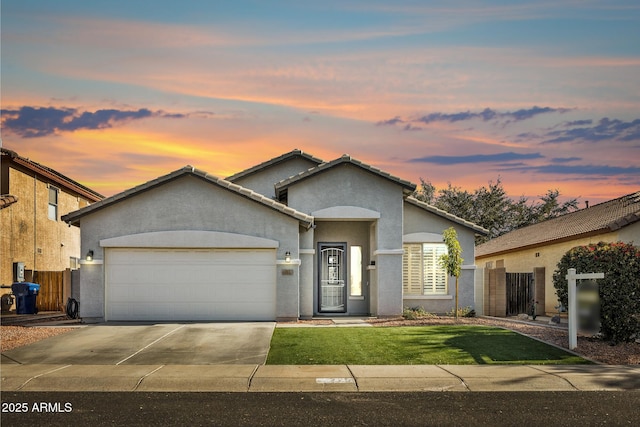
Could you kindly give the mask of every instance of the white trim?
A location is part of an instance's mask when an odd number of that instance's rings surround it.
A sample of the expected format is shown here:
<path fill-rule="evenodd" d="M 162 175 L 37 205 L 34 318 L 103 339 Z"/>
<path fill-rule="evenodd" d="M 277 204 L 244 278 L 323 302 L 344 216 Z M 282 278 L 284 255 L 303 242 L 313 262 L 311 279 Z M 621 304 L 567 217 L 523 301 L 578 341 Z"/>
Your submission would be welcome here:
<path fill-rule="evenodd" d="M 382 255 L 403 255 L 404 253 L 404 249 L 400 248 L 402 249 L 379 249 L 375 251 L 374 251 L 373 255 L 375 256 Z"/>
<path fill-rule="evenodd" d="M 315 249 L 299 249 L 299 254 L 302 255 L 315 255 L 316 252 Z"/>
<path fill-rule="evenodd" d="M 413 233 L 407 234 L 403 236 L 403 243 L 443 243 L 443 237 L 441 234 L 424 232 L 420 232 L 418 233 Z"/>
<path fill-rule="evenodd" d="M 462 265 L 461 268 L 463 270 L 476 270 L 477 268 L 477 266 L 475 265 Z"/>
<path fill-rule="evenodd" d="M 291 259 L 288 263 L 286 260 L 282 259 L 278 259 L 277 261 L 276 259 L 276 265 L 281 265 L 286 266 L 288 265 L 293 266 L 297 266 L 301 265 L 301 260 L 299 259 Z"/>
<path fill-rule="evenodd" d="M 101 259 L 94 259 L 90 261 L 89 261 L 85 259 L 80 259 L 79 262 L 82 265 L 87 265 L 95 264 L 97 265 L 102 264 L 105 262 Z"/>
<path fill-rule="evenodd" d="M 173 231 L 165 231 L 142 233 L 111 238 L 100 240 L 100 247 L 160 248 L 263 248 L 274 249 L 279 247 L 279 242 L 275 240 L 247 235 L 232 233 L 212 231 L 192 230 L 177 230 Z"/>
<path fill-rule="evenodd" d="M 380 212 L 375 211 L 360 207 L 354 206 L 335 206 L 328 208 L 322 209 L 312 212 L 311 215 L 317 220 L 372 220 L 380 218 Z"/>
<path fill-rule="evenodd" d="M 403 300 L 452 300 L 454 296 L 450 295 L 403 295 Z"/>

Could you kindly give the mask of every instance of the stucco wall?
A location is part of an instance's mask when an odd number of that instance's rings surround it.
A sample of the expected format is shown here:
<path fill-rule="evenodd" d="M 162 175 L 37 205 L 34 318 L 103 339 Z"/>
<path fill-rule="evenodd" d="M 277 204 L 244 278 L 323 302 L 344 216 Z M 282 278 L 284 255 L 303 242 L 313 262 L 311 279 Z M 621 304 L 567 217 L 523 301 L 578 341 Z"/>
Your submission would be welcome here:
<path fill-rule="evenodd" d="M 24 262 L 27 270 L 60 271 L 70 268 L 70 257 L 80 258 L 80 230 L 76 227 L 70 227 L 60 220 L 61 216 L 87 205 L 87 200 L 70 193 L 59 185 L 52 184 L 60 190 L 58 194 L 58 217 L 55 221 L 48 218 L 48 182 L 13 168 L 8 168 L 8 193 L 18 197 L 18 201 L 7 208 L 0 210 L 0 248 L 1 254 L 0 283 L 8 285 L 13 281 L 13 262 Z"/>
<path fill-rule="evenodd" d="M 88 215 L 81 219 L 82 235 L 82 254 L 93 249 L 95 261 L 104 259 L 104 252 L 100 245 L 100 240 L 115 237 L 148 232 L 176 230 L 200 230 L 228 232 L 267 238 L 279 241 L 277 259 L 284 259 L 285 252 L 291 252 L 292 259 L 299 259 L 298 240 L 299 222 L 294 219 L 251 200 L 195 177 L 185 176 Z M 80 308 L 82 317 L 104 317 L 104 274 L 102 265 L 84 264 L 81 270 Z M 277 316 L 282 317 L 298 317 L 298 267 L 293 268 L 294 275 L 282 275 L 280 266 L 277 272 Z"/>
<path fill-rule="evenodd" d="M 316 253 L 318 253 L 318 243 L 347 243 L 347 257 L 350 256 L 350 248 L 353 246 L 362 246 L 362 258 L 363 269 L 362 274 L 363 290 L 367 306 L 370 302 L 369 291 L 367 284 L 369 281 L 368 272 L 365 268 L 369 263 L 371 256 L 369 241 L 369 229 L 372 223 L 365 221 L 351 221 L 347 222 L 337 221 L 316 221 L 316 227 L 314 231 L 314 245 Z M 317 313 L 318 297 L 318 262 L 313 262 L 313 277 L 314 297 L 313 302 L 315 310 Z M 355 306 L 361 306 L 360 301 L 349 301 L 347 288 L 347 314 L 368 314 L 369 310 L 362 312 L 357 310 Z M 347 259 L 347 278 L 351 275 L 350 264 Z"/>
<path fill-rule="evenodd" d="M 296 157 L 243 177 L 233 180 L 233 182 L 237 184 L 271 198 L 275 196 L 274 184 L 278 182 L 316 166 L 316 163 L 301 157 Z"/>
<path fill-rule="evenodd" d="M 531 273 L 535 267 L 545 267 L 545 298 L 544 311 L 550 315 L 557 314 L 557 310 L 553 307 L 559 305 L 553 284 L 553 274 L 557 267 L 557 264 L 565 253 L 573 247 L 595 243 L 602 241 L 611 242 L 620 240 L 627 241 L 626 237 L 636 235 L 640 229 L 640 222 L 624 228 L 626 235 L 623 237 L 619 232 L 615 232 L 553 244 L 542 247 L 527 249 L 494 256 L 486 256 L 476 258 L 476 262 L 479 267 L 484 267 L 490 261 L 495 269 L 498 261 L 503 260 L 507 272 L 512 273 Z"/>
<path fill-rule="evenodd" d="M 350 164 L 342 164 L 293 184 L 288 190 L 288 205 L 300 211 L 311 214 L 316 211 L 337 206 L 353 206 L 363 208 L 380 213 L 380 218 L 375 221 L 375 228 L 370 246 L 371 260 L 376 261 L 376 269 L 373 273 L 376 277 L 371 280 L 370 293 L 372 314 L 380 316 L 391 316 L 400 314 L 402 310 L 402 261 L 401 257 L 402 243 L 403 191 L 400 185 Z M 389 251 L 401 251 L 394 254 Z"/>
<path fill-rule="evenodd" d="M 475 235 L 473 231 L 463 226 L 408 203 L 405 203 L 404 218 L 404 236 L 409 236 L 415 233 L 429 233 L 433 235 L 431 239 L 423 241 L 422 243 L 435 243 L 442 242 L 442 232 L 452 226 L 456 231 L 458 240 L 462 248 L 463 269 L 459 278 L 458 289 L 459 308 L 470 307 L 475 308 L 475 267 L 474 263 Z M 449 276 L 448 285 L 448 295 L 424 296 L 417 297 L 406 295 L 402 298 L 405 307 L 421 307 L 432 313 L 447 313 L 455 307 L 455 278 Z"/>

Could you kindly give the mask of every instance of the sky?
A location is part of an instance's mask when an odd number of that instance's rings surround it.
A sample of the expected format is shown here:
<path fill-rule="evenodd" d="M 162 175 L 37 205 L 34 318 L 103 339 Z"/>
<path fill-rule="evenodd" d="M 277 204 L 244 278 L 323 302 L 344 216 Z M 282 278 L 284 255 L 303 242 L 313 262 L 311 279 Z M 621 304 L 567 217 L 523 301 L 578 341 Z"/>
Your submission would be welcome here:
<path fill-rule="evenodd" d="M 1 28 L 1 127 L 3 147 L 50 167 L 108 197 L 189 164 L 222 178 L 297 148 L 329 162 L 344 154 L 418 184 L 422 177 L 440 189 L 450 184 L 470 191 L 500 179 L 510 197 L 535 200 L 553 188 L 564 197 L 594 204 L 640 190 L 640 3 L 636 0 L 474 0 L 446 1 L 364 0 L 282 1 L 140 0 L 0 0 Z"/>

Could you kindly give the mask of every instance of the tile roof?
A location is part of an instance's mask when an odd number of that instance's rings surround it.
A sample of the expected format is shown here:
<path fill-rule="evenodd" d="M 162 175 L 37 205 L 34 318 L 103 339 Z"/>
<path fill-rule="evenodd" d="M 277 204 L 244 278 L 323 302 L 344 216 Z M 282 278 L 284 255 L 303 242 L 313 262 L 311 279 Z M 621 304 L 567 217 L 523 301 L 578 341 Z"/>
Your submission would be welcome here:
<path fill-rule="evenodd" d="M 188 165 L 180 169 L 140 185 L 68 214 L 62 217 L 62 220 L 71 224 L 77 224 L 80 218 L 91 213 L 124 200 L 128 199 L 139 193 L 147 191 L 173 180 L 186 175 L 192 175 L 254 201 L 296 219 L 307 227 L 313 226 L 313 217 L 304 213 L 298 211 L 244 187 L 238 185 L 224 179 L 213 176 L 204 171 L 200 170 Z"/>
<path fill-rule="evenodd" d="M 323 163 L 323 160 L 302 151 L 303 150 L 295 149 L 291 151 L 247 169 L 230 176 L 225 179 L 232 182 L 238 179 L 245 177 L 269 167 L 283 162 L 296 157 L 300 157 L 309 160 L 317 165 Z"/>
<path fill-rule="evenodd" d="M 46 166 L 19 155 L 14 151 L 4 148 L 0 148 L 1 156 L 8 156 L 12 161 L 37 173 L 44 176 L 60 185 L 85 197 L 91 201 L 97 201 L 102 199 L 105 197 L 97 192 Z"/>
<path fill-rule="evenodd" d="M 8 195 L 1 195 L 0 198 L 0 209 L 3 209 L 10 206 L 12 204 L 17 202 L 18 200 L 17 196 L 6 194 Z"/>
<path fill-rule="evenodd" d="M 498 254 L 528 247 L 540 246 L 551 242 L 572 240 L 577 238 L 606 233 L 617 230 L 630 224 L 640 221 L 640 191 L 558 217 L 512 231 L 480 245 L 476 249 L 476 256 L 479 257 Z"/>
<path fill-rule="evenodd" d="M 471 229 L 478 234 L 485 235 L 489 234 L 489 230 L 482 227 L 471 222 L 456 216 L 452 214 L 421 201 L 413 197 L 407 197 L 406 202 L 411 204 L 422 209 L 459 224 Z"/>
<path fill-rule="evenodd" d="M 315 167 L 283 180 L 275 184 L 276 194 L 278 197 L 282 191 L 286 189 L 291 185 L 317 174 L 324 172 L 336 166 L 343 164 L 349 164 L 354 165 L 364 170 L 389 180 L 403 187 L 406 194 L 410 194 L 415 190 L 416 185 L 408 181 L 395 176 L 353 158 L 349 154 L 344 154 L 339 158 L 332 161 L 320 164 Z"/>

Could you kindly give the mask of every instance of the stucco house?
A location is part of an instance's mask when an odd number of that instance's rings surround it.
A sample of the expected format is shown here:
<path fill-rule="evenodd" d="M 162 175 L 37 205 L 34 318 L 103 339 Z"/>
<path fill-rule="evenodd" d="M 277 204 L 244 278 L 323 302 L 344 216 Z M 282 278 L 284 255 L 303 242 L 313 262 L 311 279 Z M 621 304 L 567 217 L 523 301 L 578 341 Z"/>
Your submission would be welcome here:
<path fill-rule="evenodd" d="M 83 259 L 80 277 L 80 315 L 86 320 L 275 320 L 309 318 L 317 316 L 399 316 L 404 306 L 422 306 L 430 312 L 444 312 L 453 308 L 454 285 L 437 263 L 437 256 L 445 250 L 441 232 L 451 226 L 456 228 L 466 262 L 460 281 L 460 305 L 475 306 L 474 236 L 487 230 L 411 198 L 416 185 L 345 155 L 328 163 L 297 149 L 221 180 L 190 165 L 65 216 L 65 222 L 81 227 L 82 249 L 92 260 Z"/>
<path fill-rule="evenodd" d="M 78 268 L 81 255 L 80 246 L 80 230 L 76 227 L 70 227 L 60 219 L 66 214 L 103 199 L 102 195 L 49 167 L 22 156 L 11 150 L 1 147 L 0 188 L 0 281 L 1 285 L 8 285 L 17 280 L 18 265 L 27 273 L 23 279 L 30 280 L 32 271 L 61 271 L 71 268 Z"/>
<path fill-rule="evenodd" d="M 621 241 L 638 245 L 640 241 L 640 191 L 639 191 L 549 220 L 513 231 L 486 242 L 476 248 L 476 263 L 480 269 L 484 269 L 484 314 L 504 316 L 505 283 L 499 282 L 489 284 L 489 272 L 500 270 L 510 273 L 535 273 L 535 298 L 538 302 L 537 312 L 552 315 L 558 312 L 555 307 L 559 304 L 553 284 L 553 274 L 559 261 L 566 252 L 574 247 L 602 241 L 607 242 Z"/>

